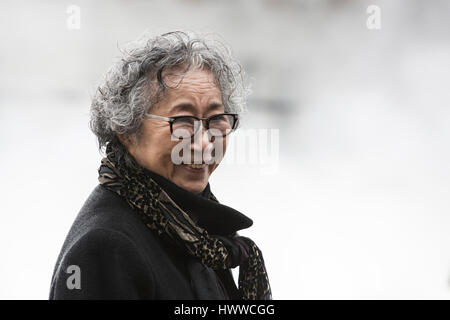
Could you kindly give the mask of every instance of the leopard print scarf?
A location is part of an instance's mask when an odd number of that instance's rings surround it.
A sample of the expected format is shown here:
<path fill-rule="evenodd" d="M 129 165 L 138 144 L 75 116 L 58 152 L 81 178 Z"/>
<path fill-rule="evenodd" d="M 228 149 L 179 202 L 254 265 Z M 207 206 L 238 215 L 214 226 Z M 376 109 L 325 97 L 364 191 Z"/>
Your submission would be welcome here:
<path fill-rule="evenodd" d="M 106 150 L 106 157 L 102 159 L 98 178 L 101 185 L 123 197 L 131 207 L 137 209 L 145 225 L 165 239 L 185 249 L 191 255 L 198 258 L 205 265 L 216 270 L 239 266 L 238 290 L 241 298 L 245 300 L 272 300 L 271 290 L 262 254 L 260 250 L 251 239 L 234 234 L 227 237 L 210 235 L 208 231 L 197 225 L 186 212 L 181 209 L 173 199 L 147 174 L 145 169 L 140 166 L 132 170 L 126 164 L 124 160 L 118 158 L 109 145 Z M 212 192 L 208 199 L 218 202 Z M 241 253 L 236 257 L 237 252 Z M 236 251 L 236 247 L 241 248 Z"/>

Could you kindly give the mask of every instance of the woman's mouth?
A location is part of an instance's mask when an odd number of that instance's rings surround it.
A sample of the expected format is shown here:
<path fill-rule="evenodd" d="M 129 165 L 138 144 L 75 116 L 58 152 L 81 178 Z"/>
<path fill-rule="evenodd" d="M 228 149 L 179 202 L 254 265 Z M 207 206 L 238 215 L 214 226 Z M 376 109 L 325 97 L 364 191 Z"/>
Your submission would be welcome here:
<path fill-rule="evenodd" d="M 182 167 L 190 171 L 191 172 L 202 173 L 206 171 L 207 165 L 205 164 L 183 164 Z"/>

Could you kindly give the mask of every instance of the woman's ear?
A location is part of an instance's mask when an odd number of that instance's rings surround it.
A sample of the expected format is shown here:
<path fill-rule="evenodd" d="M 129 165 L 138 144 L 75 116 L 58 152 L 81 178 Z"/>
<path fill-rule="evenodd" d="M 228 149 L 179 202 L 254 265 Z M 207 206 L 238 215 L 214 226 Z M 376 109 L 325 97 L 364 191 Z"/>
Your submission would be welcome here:
<path fill-rule="evenodd" d="M 117 137 L 122 144 L 126 149 L 130 155 L 134 156 L 134 139 L 133 141 L 132 137 L 126 136 L 120 134 L 116 134 Z"/>

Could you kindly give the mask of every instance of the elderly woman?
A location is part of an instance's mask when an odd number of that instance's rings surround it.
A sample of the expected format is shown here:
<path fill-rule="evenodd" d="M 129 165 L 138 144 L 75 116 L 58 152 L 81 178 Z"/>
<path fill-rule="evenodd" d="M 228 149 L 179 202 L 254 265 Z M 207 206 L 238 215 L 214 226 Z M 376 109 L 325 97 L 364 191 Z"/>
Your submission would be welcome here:
<path fill-rule="evenodd" d="M 233 208 L 219 203 L 211 191 L 208 179 L 222 159 L 229 134 L 237 128 L 240 114 L 245 106 L 245 87 L 240 67 L 224 47 L 200 37 L 180 32 L 172 32 L 147 40 L 128 52 L 110 71 L 94 97 L 91 108 L 91 128 L 97 137 L 100 149 L 106 148 L 106 157 L 102 159 L 99 171 L 99 184 L 90 195 L 75 220 L 63 246 L 54 270 L 51 286 L 50 299 L 271 299 L 271 291 L 261 251 L 251 239 L 237 235 L 237 231 L 250 227 L 253 221 Z M 236 286 L 230 269 L 239 266 L 239 280 Z"/>

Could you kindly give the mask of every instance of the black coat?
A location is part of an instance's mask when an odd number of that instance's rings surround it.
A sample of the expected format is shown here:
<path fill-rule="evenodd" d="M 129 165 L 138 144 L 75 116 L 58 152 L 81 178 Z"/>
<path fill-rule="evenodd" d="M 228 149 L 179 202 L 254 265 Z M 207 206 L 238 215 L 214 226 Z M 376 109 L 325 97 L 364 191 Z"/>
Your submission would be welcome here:
<path fill-rule="evenodd" d="M 216 271 L 202 264 L 200 260 L 191 256 L 184 250 L 164 240 L 142 222 L 136 210 L 131 208 L 123 198 L 99 184 L 93 191 L 82 208 L 72 226 L 59 255 L 51 282 L 50 299 L 238 299 L 238 292 L 230 270 Z M 197 223 L 212 234 L 229 235 L 238 230 L 251 226 L 252 221 L 238 211 L 210 200 L 205 197 L 210 191 L 209 184 L 201 196 L 184 190 L 167 180 L 156 175 L 158 182 L 181 207 L 186 210 Z M 75 271 L 69 268 L 72 264 L 79 267 L 80 289 L 67 285 L 74 284 Z"/>

